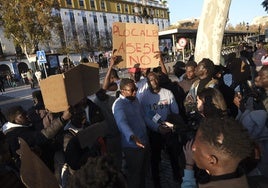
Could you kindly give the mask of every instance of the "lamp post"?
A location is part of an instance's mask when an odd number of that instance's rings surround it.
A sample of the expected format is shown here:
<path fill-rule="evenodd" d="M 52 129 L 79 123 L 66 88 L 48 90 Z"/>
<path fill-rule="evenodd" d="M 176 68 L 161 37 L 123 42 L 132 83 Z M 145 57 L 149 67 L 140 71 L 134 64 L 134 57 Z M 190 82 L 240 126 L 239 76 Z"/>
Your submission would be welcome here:
<path fill-rule="evenodd" d="M 248 43 L 249 31 L 249 23 L 247 21 L 246 25 L 247 35 L 247 41 Z"/>
<path fill-rule="evenodd" d="M 258 41 L 260 41 L 260 37 L 261 25 L 259 23 L 258 30 Z"/>

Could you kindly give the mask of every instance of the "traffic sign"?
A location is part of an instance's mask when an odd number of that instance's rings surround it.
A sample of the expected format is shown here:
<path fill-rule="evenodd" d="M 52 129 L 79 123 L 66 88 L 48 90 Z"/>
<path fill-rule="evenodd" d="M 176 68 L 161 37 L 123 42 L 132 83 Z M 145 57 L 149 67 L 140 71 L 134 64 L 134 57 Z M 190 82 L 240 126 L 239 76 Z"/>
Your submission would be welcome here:
<path fill-rule="evenodd" d="M 38 54 L 36 54 L 38 63 L 41 64 L 43 64 L 47 62 L 46 57 L 44 50 L 39 51 L 35 52 Z"/>
<path fill-rule="evenodd" d="M 178 45 L 183 48 L 186 46 L 187 42 L 188 41 L 184 38 L 180 38 L 178 41 Z"/>

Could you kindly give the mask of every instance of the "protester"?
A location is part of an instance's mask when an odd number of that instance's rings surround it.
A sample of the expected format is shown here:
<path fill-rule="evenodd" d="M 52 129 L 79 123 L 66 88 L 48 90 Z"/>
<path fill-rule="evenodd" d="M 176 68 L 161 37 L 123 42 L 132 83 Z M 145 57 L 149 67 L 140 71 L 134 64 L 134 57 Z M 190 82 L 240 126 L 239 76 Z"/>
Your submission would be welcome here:
<path fill-rule="evenodd" d="M 125 156 L 126 163 L 127 169 L 127 175 L 126 173 L 128 187 L 130 188 L 145 187 L 146 167 L 146 163 L 148 156 L 148 149 L 149 149 L 146 126 L 145 121 L 146 116 L 142 113 L 142 109 L 136 96 L 136 87 L 134 81 L 127 78 L 121 79 L 120 86 L 121 94 L 114 103 L 112 108 L 115 119 L 118 127 L 121 134 L 121 141 L 123 152 Z M 146 124 L 155 131 L 160 131 L 162 132 L 171 130 L 155 123 L 147 118 L 152 123 Z"/>
<path fill-rule="evenodd" d="M 55 136 L 60 129 L 67 123 L 71 116 L 69 110 L 64 111 L 62 115 L 58 118 L 53 121 L 51 126 L 46 127 L 41 130 L 35 130 L 36 126 L 32 125 L 28 118 L 25 110 L 20 106 L 13 106 L 8 109 L 7 114 L 7 118 L 8 122 L 3 125 L 2 130 L 5 135 L 10 148 L 11 153 L 14 160 L 14 163 L 19 170 L 20 164 L 19 157 L 16 152 L 19 148 L 18 137 L 24 139 L 29 146 L 36 149 L 37 151 L 42 150 L 42 146 Z M 42 156 L 42 151 L 41 154 Z"/>
<path fill-rule="evenodd" d="M 13 165 L 12 156 L 10 155 L 9 146 L 7 142 L 6 141 L 4 134 L 1 132 L 0 133 L 0 183 L 1 187 L 10 188 L 22 188 L 26 187 L 24 186 L 18 173 L 18 171 Z"/>
<path fill-rule="evenodd" d="M 256 45 L 257 49 L 253 54 L 253 60 L 256 66 L 256 70 L 259 71 L 261 69 L 262 65 L 261 58 L 267 54 L 267 50 L 264 47 L 264 45 L 263 41 L 257 41 Z"/>
<path fill-rule="evenodd" d="M 196 101 L 196 97 L 198 93 L 199 92 L 205 88 L 212 87 L 212 88 L 217 87 L 218 82 L 216 81 L 218 80 L 213 79 L 214 69 L 214 64 L 210 59 L 204 58 L 198 63 L 198 65 L 195 70 L 195 74 L 198 78 L 192 85 L 187 96 L 186 95 L 185 104 L 186 112 L 191 112 L 196 105 L 195 106 Z"/>
<path fill-rule="evenodd" d="M 147 77 L 148 83 L 148 88 L 143 95 L 138 98 L 145 113 L 153 120 L 155 116 L 159 116 L 159 121 L 168 121 L 168 117 L 172 115 L 173 116 L 179 116 L 179 111 L 178 106 L 174 97 L 171 91 L 166 89 L 159 86 L 159 79 L 156 73 L 150 72 Z M 173 174 L 174 180 L 178 180 L 180 175 L 178 166 L 179 166 L 178 158 L 179 152 L 179 143 L 178 138 L 176 133 L 170 133 L 163 137 L 160 133 L 153 131 L 149 131 L 149 136 L 151 151 L 151 170 L 155 187 L 161 187 L 160 180 L 160 172 L 159 167 L 161 160 L 161 154 L 162 148 L 166 148 L 168 154 L 170 158 L 171 164 L 173 170 Z"/>
<path fill-rule="evenodd" d="M 226 73 L 226 68 L 221 65 L 215 65 L 214 78 L 215 79 L 218 81 L 218 87 L 217 87 L 219 91 L 220 91 L 224 98 L 224 100 L 226 104 L 227 108 L 227 112 L 228 116 L 231 116 L 235 118 L 237 114 L 238 109 L 237 108 L 233 102 L 234 96 L 235 96 L 235 92 L 234 89 L 225 84 L 224 80 L 223 78 Z"/>
<path fill-rule="evenodd" d="M 268 112 L 268 65 L 264 65 L 258 73 L 258 75 L 255 79 L 255 85 L 258 87 L 262 88 L 264 91 L 261 92 L 260 99 L 261 99 L 264 106 L 267 112 Z"/>
<path fill-rule="evenodd" d="M 126 181 L 124 177 L 116 167 L 113 162 L 112 158 L 109 156 L 100 156 L 102 157 L 90 158 L 89 159 L 85 165 L 80 169 L 76 171 L 74 175 L 71 177 L 67 187 L 70 188 L 85 187 L 108 188 L 127 188 Z"/>
<path fill-rule="evenodd" d="M 31 89 L 34 89 L 34 77 L 33 73 L 31 69 L 28 69 L 27 73 L 26 73 L 27 75 L 27 79 L 31 86 Z"/>
<path fill-rule="evenodd" d="M 182 77 L 185 73 L 185 63 L 182 61 L 177 61 L 173 67 L 173 71 L 175 75 L 176 75 L 180 82 L 182 79 Z"/>
<path fill-rule="evenodd" d="M 144 90 L 145 92 L 148 88 L 148 84 L 147 77 L 150 71 L 150 68 L 141 68 L 141 76 L 139 81 L 135 83 L 138 89 L 137 91 L 137 95 L 138 99 L 142 94 L 143 96 Z M 159 74 L 163 75 L 168 76 L 168 73 L 163 61 L 163 54 L 162 56 L 161 52 L 157 51 L 156 53 L 155 51 L 155 56 L 153 56 L 157 59 L 159 59 L 159 65 L 157 68 L 153 68 L 157 70 L 158 70 Z"/>
<path fill-rule="evenodd" d="M 188 93 L 192 85 L 197 79 L 197 78 L 194 73 L 195 71 L 196 66 L 197 68 L 197 63 L 194 61 L 190 61 L 185 64 L 185 73 L 183 77 L 182 76 L 182 80 L 178 82 L 178 85 L 183 88 L 183 89 L 186 95 Z"/>
<path fill-rule="evenodd" d="M 84 131 L 87 127 L 95 125 L 96 123 L 103 122 L 104 117 L 100 109 L 97 105 L 87 98 L 83 98 L 81 101 L 72 107 L 72 116 L 70 120 L 64 128 L 64 131 L 58 136 L 57 140 L 61 145 L 55 154 L 54 158 L 55 172 L 57 179 L 62 186 L 62 187 L 66 187 L 68 180 L 69 175 L 72 174 L 76 170 L 77 170 L 86 163 L 88 157 L 94 157 L 100 155 L 101 146 L 99 145 L 98 141 L 94 140 L 95 144 L 91 147 L 82 147 L 82 146 L 77 136 L 80 132 Z M 100 138 L 101 145 L 105 143 L 102 138 Z"/>
<path fill-rule="evenodd" d="M 7 83 L 9 87 L 12 87 L 12 79 L 10 78 L 12 78 L 10 73 L 9 72 L 6 76 Z"/>
<path fill-rule="evenodd" d="M 241 93 L 246 93 L 249 87 L 248 82 L 251 78 L 250 66 L 240 58 L 231 58 L 228 63 L 227 62 L 226 68 L 231 75 L 231 82 L 230 87 L 236 91 L 243 92 Z"/>
<path fill-rule="evenodd" d="M 71 121 L 64 127 L 63 140 L 64 161 L 65 162 L 63 166 L 62 165 L 61 178 L 61 184 L 63 188 L 67 186 L 66 185 L 68 181 L 68 177 L 72 174 L 73 174 L 75 170 L 79 169 L 86 161 L 89 155 L 88 152 L 89 154 L 88 148 L 84 149 L 80 149 L 79 157 L 74 158 L 73 155 L 77 155 L 75 148 L 72 148 L 67 151 L 69 152 L 66 152 L 66 150 L 69 145 L 70 140 L 78 134 L 78 132 L 83 130 L 87 123 L 86 120 L 86 114 L 84 110 L 81 105 L 76 105 L 72 110 L 72 114 Z"/>
<path fill-rule="evenodd" d="M 35 73 L 35 76 L 38 82 L 39 85 L 40 83 L 41 78 L 42 80 L 42 72 L 39 70 L 38 69 Z"/>
<path fill-rule="evenodd" d="M 21 77 L 23 82 L 23 84 L 28 84 L 27 76 L 27 72 L 26 71 L 22 71 L 21 73 Z"/>
<path fill-rule="evenodd" d="M 243 127 L 243 126 L 231 118 L 222 118 L 216 117 L 214 118 L 206 118 L 201 123 L 196 135 L 194 142 L 192 141 L 188 142 L 184 148 L 184 150 L 186 161 L 186 166 L 184 172 L 183 182 L 181 186 L 183 188 L 193 188 L 197 186 L 194 176 L 193 167 L 195 163 L 199 168 L 204 169 L 209 173 L 210 177 L 208 182 L 203 184 L 199 184 L 199 188 L 206 187 L 216 187 L 214 188 L 228 187 L 245 188 L 249 187 L 246 177 L 242 170 L 238 168 L 240 162 L 244 159 L 251 156 L 253 152 L 253 144 L 247 132 Z"/>
<path fill-rule="evenodd" d="M 159 85 L 162 89 L 163 88 L 170 90 L 174 96 L 175 99 L 179 109 L 180 114 L 184 120 L 186 120 L 185 109 L 183 101 L 185 97 L 185 94 L 183 90 L 180 86 L 178 86 L 177 82 L 171 80 L 168 75 L 167 71 L 164 64 L 162 63 L 160 63 L 161 66 L 154 68 L 153 71 L 154 72 L 158 75 L 159 79 Z M 139 93 L 138 97 L 140 95 Z"/>
<path fill-rule="evenodd" d="M 112 112 L 112 106 L 117 97 L 106 94 L 106 89 L 105 91 L 102 87 L 97 93 L 96 91 L 96 98 L 94 99 L 94 103 L 100 108 L 103 114 L 105 120 L 108 126 L 107 127 L 106 143 L 107 149 L 107 153 L 110 154 L 114 161 L 117 168 L 121 170 L 122 162 L 122 155 L 121 140 L 120 133 L 118 129 L 117 125 Z"/>
<path fill-rule="evenodd" d="M 102 88 L 105 90 L 110 91 L 116 91 L 114 92 L 118 93 L 120 89 L 119 88 L 121 87 L 119 87 L 121 79 L 119 77 L 116 70 L 112 67 L 116 64 L 117 58 L 116 56 L 112 56 L 110 60 L 110 64 L 107 71 L 106 75 L 104 79 Z M 118 95 L 117 93 L 116 95 Z"/>
<path fill-rule="evenodd" d="M 255 141 L 258 146 L 260 150 L 260 160 L 259 160 L 256 168 L 249 173 L 251 176 L 255 175 L 268 177 L 268 129 L 267 125 L 268 119 L 268 115 L 262 100 L 259 96 L 253 93 L 253 94 L 246 96 L 240 95 L 242 94 L 237 94 L 234 99 L 234 102 L 237 106 L 239 110 L 236 118 L 248 131 L 251 138 Z M 264 76 L 261 82 L 260 80 L 262 73 L 261 71 L 260 75 L 256 79 L 256 86 L 265 86 L 261 84 L 266 82 Z"/>
<path fill-rule="evenodd" d="M 33 92 L 32 91 L 33 105 L 27 112 L 28 117 L 34 125 L 39 126 L 34 128 L 37 129 L 42 130 L 42 129 L 47 127 L 50 126 L 54 118 L 53 114 L 48 111 L 45 107 L 41 90 L 37 90 Z"/>
<path fill-rule="evenodd" d="M 227 109 L 226 104 L 224 98 L 222 94 L 218 89 L 214 88 L 206 88 L 197 94 L 197 109 L 200 114 L 204 117 L 212 117 L 217 116 L 222 117 L 226 115 L 227 115 Z"/>

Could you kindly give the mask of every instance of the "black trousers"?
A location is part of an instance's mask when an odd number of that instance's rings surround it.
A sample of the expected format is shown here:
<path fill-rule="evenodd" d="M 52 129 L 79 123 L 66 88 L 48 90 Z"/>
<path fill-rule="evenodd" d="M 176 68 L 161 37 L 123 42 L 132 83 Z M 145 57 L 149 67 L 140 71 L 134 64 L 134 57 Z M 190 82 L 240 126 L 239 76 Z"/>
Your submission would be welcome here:
<path fill-rule="evenodd" d="M 161 187 L 160 180 L 160 174 L 159 167 L 161 160 L 161 154 L 162 148 L 168 154 L 170 161 L 173 173 L 173 177 L 175 181 L 178 181 L 181 177 L 180 169 L 179 164 L 179 156 L 182 150 L 181 144 L 179 143 L 178 136 L 176 133 L 171 133 L 166 135 L 162 135 L 159 133 L 149 130 L 149 138 L 151 149 L 151 168 L 152 176 L 154 184 L 155 187 L 159 188 Z"/>

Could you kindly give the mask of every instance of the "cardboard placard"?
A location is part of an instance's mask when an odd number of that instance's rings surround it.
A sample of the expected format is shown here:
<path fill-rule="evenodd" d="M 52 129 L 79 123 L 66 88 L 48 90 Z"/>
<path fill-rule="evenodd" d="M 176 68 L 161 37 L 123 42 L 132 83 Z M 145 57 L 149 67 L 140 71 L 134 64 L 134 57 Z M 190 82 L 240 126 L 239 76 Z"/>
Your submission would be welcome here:
<path fill-rule="evenodd" d="M 101 121 L 103 122 L 98 122 L 92 125 L 91 125 L 85 129 L 81 131 L 79 131 L 77 135 L 80 145 L 82 149 L 86 147 L 92 147 L 93 145 L 99 137 L 103 137 L 107 135 L 108 126 L 106 121 Z"/>
<path fill-rule="evenodd" d="M 159 59 L 156 59 L 155 52 L 159 51 L 158 32 L 158 26 L 153 24 L 146 24 L 128 23 L 114 22 L 112 31 L 113 35 L 113 50 L 117 50 L 114 55 L 119 56 L 121 60 L 117 66 L 120 68 L 126 68 L 137 67 L 138 64 L 140 68 L 146 68 L 157 67 L 159 64 Z"/>
<path fill-rule="evenodd" d="M 74 105 L 81 101 L 83 98 L 93 94 L 100 89 L 99 76 L 99 71 L 98 64 L 90 63 L 84 63 L 86 64 L 81 64 L 62 74 L 54 75 L 40 81 L 40 86 L 45 106 L 48 110 L 54 113 L 63 111 Z"/>
<path fill-rule="evenodd" d="M 20 156 L 21 163 L 20 172 L 21 179 L 24 185 L 28 188 L 38 187 L 39 188 L 59 188 L 59 186 L 55 176 L 54 175 L 43 162 L 36 154 L 32 152 L 27 143 L 21 138 L 19 138 L 20 148 L 17 152 Z"/>

